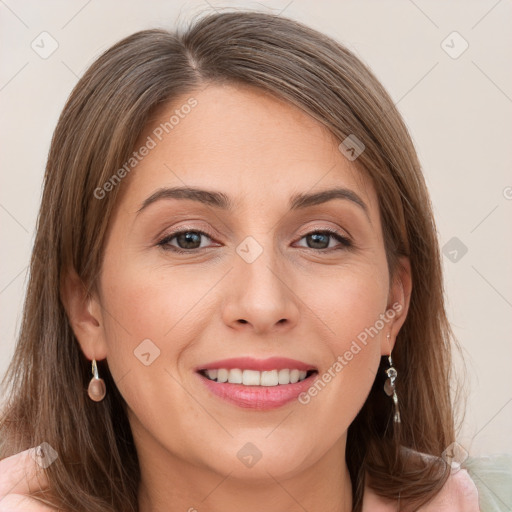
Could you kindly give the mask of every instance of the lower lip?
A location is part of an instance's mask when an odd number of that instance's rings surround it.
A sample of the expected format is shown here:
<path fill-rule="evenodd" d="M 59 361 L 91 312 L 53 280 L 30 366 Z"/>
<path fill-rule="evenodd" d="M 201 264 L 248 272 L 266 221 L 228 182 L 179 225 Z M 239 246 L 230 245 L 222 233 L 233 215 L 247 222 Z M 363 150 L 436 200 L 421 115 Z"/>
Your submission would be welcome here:
<path fill-rule="evenodd" d="M 294 400 L 297 400 L 300 394 L 306 391 L 312 384 L 318 373 L 314 373 L 302 381 L 292 384 L 272 386 L 246 386 L 241 384 L 223 383 L 213 381 L 202 375 L 198 374 L 205 386 L 214 394 L 228 402 L 240 407 L 245 408 L 261 410 L 266 410 L 278 408 Z"/>

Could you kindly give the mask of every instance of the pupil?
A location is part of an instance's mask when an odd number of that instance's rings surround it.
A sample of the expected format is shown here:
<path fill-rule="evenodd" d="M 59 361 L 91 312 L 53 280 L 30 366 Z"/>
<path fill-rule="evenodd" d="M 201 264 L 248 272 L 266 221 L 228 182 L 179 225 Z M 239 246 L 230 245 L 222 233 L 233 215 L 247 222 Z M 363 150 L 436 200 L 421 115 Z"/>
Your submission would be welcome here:
<path fill-rule="evenodd" d="M 325 248 L 325 247 L 319 247 L 315 244 L 320 244 L 320 246 L 321 246 L 327 242 L 327 247 L 328 245 L 328 235 L 320 233 L 314 233 L 316 234 L 309 235 L 311 240 L 313 240 L 313 247 L 309 244 L 307 245 L 312 248 Z"/>
<path fill-rule="evenodd" d="M 178 235 L 178 242 L 180 247 L 189 249 L 198 248 L 193 245 L 195 244 L 199 244 L 196 246 L 200 246 L 200 234 L 192 232 L 186 232 Z"/>

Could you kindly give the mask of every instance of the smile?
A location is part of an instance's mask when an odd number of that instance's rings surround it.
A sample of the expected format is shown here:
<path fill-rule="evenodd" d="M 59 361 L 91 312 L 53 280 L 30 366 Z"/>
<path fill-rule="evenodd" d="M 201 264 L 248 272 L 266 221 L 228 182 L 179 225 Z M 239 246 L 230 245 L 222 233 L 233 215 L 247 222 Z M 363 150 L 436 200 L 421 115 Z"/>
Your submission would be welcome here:
<path fill-rule="evenodd" d="M 302 381 L 314 372 L 313 370 L 308 371 L 295 369 L 285 369 L 265 371 L 261 371 L 246 369 L 229 369 L 222 368 L 216 369 L 202 370 L 200 373 L 210 380 L 216 382 L 222 383 L 241 384 L 245 386 L 269 386 L 267 387 L 282 385 L 294 384 Z"/>
<path fill-rule="evenodd" d="M 196 373 L 207 390 L 210 397 L 216 399 L 220 398 L 223 402 L 243 408 L 257 410 L 265 410 L 278 408 L 297 400 L 299 395 L 310 387 L 318 375 L 316 366 L 293 359 L 274 357 L 264 360 L 244 358 L 227 359 L 210 363 L 196 368 Z"/>

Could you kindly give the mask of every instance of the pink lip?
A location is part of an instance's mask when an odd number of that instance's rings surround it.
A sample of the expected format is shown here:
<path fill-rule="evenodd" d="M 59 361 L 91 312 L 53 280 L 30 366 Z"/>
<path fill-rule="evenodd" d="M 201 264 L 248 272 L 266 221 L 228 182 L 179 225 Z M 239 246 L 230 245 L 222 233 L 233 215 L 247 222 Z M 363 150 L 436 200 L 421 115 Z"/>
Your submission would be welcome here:
<path fill-rule="evenodd" d="M 211 369 L 234 369 L 238 368 L 242 370 L 246 369 L 260 371 L 265 371 L 285 369 L 297 369 L 303 371 L 316 370 L 316 366 L 299 361 L 287 358 L 277 357 L 272 357 L 267 359 L 261 360 L 248 357 L 242 357 L 238 358 L 219 360 L 196 368 L 196 371 Z"/>
<path fill-rule="evenodd" d="M 304 392 L 311 386 L 319 373 L 315 373 L 303 380 L 294 384 L 271 386 L 267 387 L 263 386 L 245 386 L 241 384 L 220 383 L 210 380 L 206 377 L 198 373 L 197 374 L 206 387 L 214 394 L 224 400 L 239 407 L 260 410 L 266 410 L 275 409 L 297 399 L 300 394 Z M 245 366 L 244 369 L 250 369 Z"/>

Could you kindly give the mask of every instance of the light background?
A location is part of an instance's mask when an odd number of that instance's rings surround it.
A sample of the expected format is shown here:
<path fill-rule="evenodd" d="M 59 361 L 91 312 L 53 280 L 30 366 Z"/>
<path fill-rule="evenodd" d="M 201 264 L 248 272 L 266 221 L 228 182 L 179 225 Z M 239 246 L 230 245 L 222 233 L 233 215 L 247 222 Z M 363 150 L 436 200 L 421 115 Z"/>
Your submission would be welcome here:
<path fill-rule="evenodd" d="M 103 50 L 132 32 L 153 27 L 172 28 L 201 12 L 225 8 L 248 8 L 276 12 L 300 20 L 344 43 L 371 67 L 397 104 L 414 139 L 433 202 L 443 259 L 449 318 L 464 349 L 469 378 L 468 397 L 464 426 L 457 440 L 472 455 L 512 452 L 512 232 L 511 228 L 512 198 L 512 29 L 512 3 L 508 0 L 455 1 L 451 2 L 418 0 L 370 1 L 289 0 L 264 2 L 170 1 L 73 1 L 0 0 L 0 138 L 1 142 L 0 205 L 1 266 L 0 271 L 0 376 L 3 376 L 14 351 L 16 333 L 19 326 L 46 158 L 53 130 L 67 97 L 83 72 Z M 44 60 L 30 45 L 42 47 L 41 38 L 46 37 L 45 49 L 50 49 L 48 36 L 39 36 L 45 30 L 58 42 L 57 50 Z M 453 58 L 465 45 L 454 30 L 470 45 L 459 57 Z"/>

